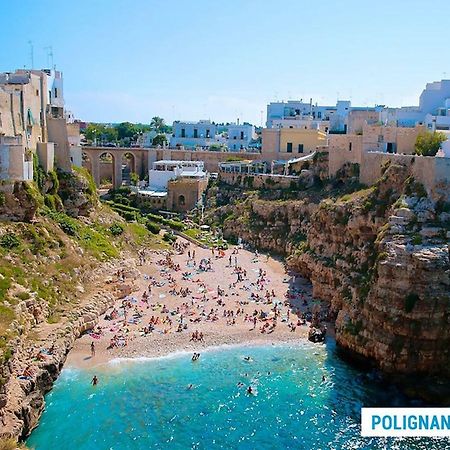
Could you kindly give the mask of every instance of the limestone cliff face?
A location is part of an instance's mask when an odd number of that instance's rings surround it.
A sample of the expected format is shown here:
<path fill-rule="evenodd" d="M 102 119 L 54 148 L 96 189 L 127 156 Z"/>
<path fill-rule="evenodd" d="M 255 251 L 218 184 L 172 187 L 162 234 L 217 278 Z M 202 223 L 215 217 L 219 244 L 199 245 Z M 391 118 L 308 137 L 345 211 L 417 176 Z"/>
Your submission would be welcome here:
<path fill-rule="evenodd" d="M 0 437 L 25 438 L 37 424 L 45 405 L 44 396 L 51 389 L 61 370 L 68 354 L 75 340 L 85 331 L 93 327 L 99 315 L 104 313 L 114 300 L 113 295 L 107 293 L 94 295 L 92 301 L 79 310 L 73 312 L 70 322 L 58 328 L 46 338 L 45 342 L 41 342 L 40 348 L 54 348 L 53 354 L 45 361 L 38 362 L 30 359 L 30 352 L 36 352 L 37 348 L 31 348 L 18 338 L 14 356 L 6 365 L 2 366 L 1 371 L 2 378 L 9 381 L 0 390 L 0 406 L 2 410 L 4 425 L 0 432 Z M 33 367 L 34 375 L 28 380 L 20 380 L 16 377 L 18 370 L 18 366 L 23 366 L 27 363 Z"/>
<path fill-rule="evenodd" d="M 32 184 L 25 182 L 15 182 L 15 183 L 0 185 L 0 221 L 21 221 L 28 222 L 32 220 L 39 206 L 39 199 L 40 195 L 36 188 Z"/>
<path fill-rule="evenodd" d="M 98 205 L 98 199 L 96 191 L 96 188 L 91 176 L 83 169 L 77 169 L 76 171 L 70 172 L 61 172 L 58 174 L 59 182 L 59 186 L 58 193 L 62 201 L 65 212 L 72 217 L 86 216 Z"/>
<path fill-rule="evenodd" d="M 324 200 L 318 204 L 301 201 L 264 201 L 252 199 L 239 203 L 224 223 L 225 234 L 241 238 L 260 248 L 288 255 L 288 266 L 312 280 L 314 296 L 329 303 L 331 312 L 336 319 L 336 339 L 340 347 L 350 354 L 365 358 L 386 372 L 394 374 L 423 374 L 450 377 L 450 275 L 449 244 L 450 214 L 444 210 L 449 206 L 429 199 L 421 186 L 415 183 L 406 167 L 391 165 L 376 185 L 333 200 Z M 231 211 L 232 206 L 224 206 Z"/>

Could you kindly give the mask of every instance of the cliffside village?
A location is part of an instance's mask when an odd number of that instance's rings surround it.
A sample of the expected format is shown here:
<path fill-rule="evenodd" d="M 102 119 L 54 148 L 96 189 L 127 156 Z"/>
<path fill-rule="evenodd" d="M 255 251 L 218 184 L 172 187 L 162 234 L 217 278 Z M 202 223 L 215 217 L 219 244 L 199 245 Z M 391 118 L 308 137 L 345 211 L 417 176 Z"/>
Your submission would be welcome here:
<path fill-rule="evenodd" d="M 266 127 L 258 130 L 253 125 L 236 123 L 222 126 L 208 120 L 193 122 L 174 121 L 171 133 L 166 136 L 168 144 L 151 146 L 154 132 L 143 133 L 134 147 L 102 146 L 83 142 L 85 123 L 78 121 L 65 109 L 62 73 L 53 69 L 33 70 L 20 70 L 0 75 L 0 191 L 12 193 L 14 182 L 33 180 L 33 156 L 46 172 L 56 169 L 69 171 L 73 165 L 86 167 L 99 187 L 106 178 L 116 188 L 129 183 L 130 173 L 137 174 L 133 189 L 153 204 L 156 209 L 185 212 L 200 204 L 210 176 L 220 176 L 229 183 L 241 182 L 241 174 L 262 182 L 270 178 L 283 187 L 293 180 L 308 179 L 308 169 L 302 169 L 304 162 L 314 159 L 317 154 L 327 154 L 328 176 L 333 177 L 344 167 L 357 163 L 360 183 L 371 184 L 381 176 L 383 164 L 388 160 L 410 165 L 415 178 L 422 183 L 430 195 L 450 198 L 450 80 L 428 83 L 420 96 L 418 106 L 394 108 L 383 105 L 371 107 L 355 107 L 348 101 L 339 101 L 333 106 L 321 106 L 311 100 L 276 102 L 268 104 Z M 436 132 L 443 133 L 444 139 L 436 156 L 417 156 L 415 146 L 418 136 Z"/>

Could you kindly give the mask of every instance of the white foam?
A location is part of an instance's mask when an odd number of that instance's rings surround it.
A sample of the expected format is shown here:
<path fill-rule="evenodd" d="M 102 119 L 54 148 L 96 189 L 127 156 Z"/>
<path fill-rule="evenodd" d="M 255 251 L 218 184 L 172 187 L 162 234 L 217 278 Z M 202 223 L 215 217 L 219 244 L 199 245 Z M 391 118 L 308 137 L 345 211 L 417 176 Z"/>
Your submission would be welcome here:
<path fill-rule="evenodd" d="M 260 341 L 256 341 L 240 343 L 215 345 L 196 350 L 194 352 L 207 353 L 230 350 L 242 348 L 263 347 L 279 347 L 298 348 L 310 350 L 318 348 L 315 344 L 303 340 L 296 342 L 271 342 L 271 343 Z M 152 361 L 181 358 L 187 356 L 191 357 L 194 351 L 190 350 L 179 350 L 163 355 L 127 357 L 119 357 L 109 360 L 106 364 L 115 366 L 126 363 L 144 363 Z"/>

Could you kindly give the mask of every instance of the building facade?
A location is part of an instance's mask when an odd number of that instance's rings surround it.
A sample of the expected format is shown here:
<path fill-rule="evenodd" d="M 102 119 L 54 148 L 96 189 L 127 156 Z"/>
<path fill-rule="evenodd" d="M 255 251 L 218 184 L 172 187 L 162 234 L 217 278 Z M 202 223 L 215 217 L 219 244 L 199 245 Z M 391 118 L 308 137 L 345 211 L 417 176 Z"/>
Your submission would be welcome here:
<path fill-rule="evenodd" d="M 227 134 L 226 145 L 230 151 L 236 151 L 248 149 L 251 143 L 256 137 L 255 126 L 248 124 L 229 124 L 228 127 Z"/>
<path fill-rule="evenodd" d="M 314 152 L 319 147 L 327 145 L 327 135 L 325 132 L 315 129 L 289 128 L 267 128 L 262 130 L 262 151 L 261 158 L 264 160 L 284 160 L 306 155 Z"/>
<path fill-rule="evenodd" d="M 206 148 L 220 141 L 216 138 L 217 128 L 215 124 L 208 120 L 201 120 L 197 122 L 187 122 L 175 121 L 173 124 L 173 131 L 170 140 L 170 146 L 173 147 L 182 146 L 186 148 L 198 148 L 196 147 Z"/>

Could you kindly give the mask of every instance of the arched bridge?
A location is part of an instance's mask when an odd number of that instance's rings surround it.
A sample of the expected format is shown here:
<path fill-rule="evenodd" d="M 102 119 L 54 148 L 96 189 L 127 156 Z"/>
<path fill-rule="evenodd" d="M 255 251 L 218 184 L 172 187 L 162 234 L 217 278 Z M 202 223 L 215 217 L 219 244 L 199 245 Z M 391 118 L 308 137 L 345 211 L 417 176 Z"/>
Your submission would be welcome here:
<path fill-rule="evenodd" d="M 102 147 L 82 146 L 83 166 L 87 168 L 92 175 L 97 186 L 100 186 L 102 180 L 105 178 L 111 179 L 114 188 L 121 187 L 124 175 L 129 176 L 129 172 L 135 172 L 142 180 L 148 173 L 149 165 L 158 160 L 204 161 L 206 170 L 210 172 L 217 172 L 219 163 L 225 161 L 231 157 L 238 157 L 242 159 L 253 160 L 257 160 L 261 159 L 261 153 L 233 152 L 221 152 L 205 150 L 189 150 L 182 147 L 175 148 L 165 147 L 137 148 L 111 147 Z"/>
<path fill-rule="evenodd" d="M 99 186 L 103 177 L 111 178 L 114 189 L 122 186 L 124 169 L 128 172 L 133 172 L 137 174 L 142 178 L 148 173 L 148 155 L 150 149 L 146 148 L 101 147 L 92 147 L 82 146 L 83 166 L 87 168 L 92 175 L 97 186 Z"/>

